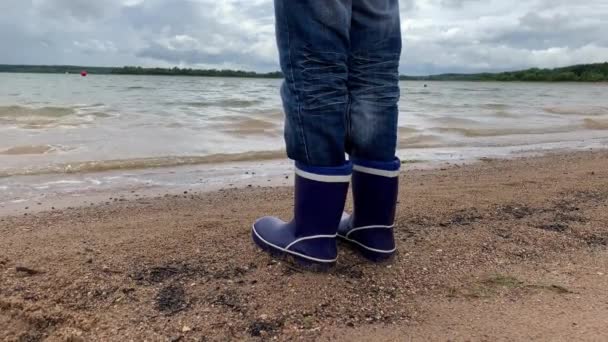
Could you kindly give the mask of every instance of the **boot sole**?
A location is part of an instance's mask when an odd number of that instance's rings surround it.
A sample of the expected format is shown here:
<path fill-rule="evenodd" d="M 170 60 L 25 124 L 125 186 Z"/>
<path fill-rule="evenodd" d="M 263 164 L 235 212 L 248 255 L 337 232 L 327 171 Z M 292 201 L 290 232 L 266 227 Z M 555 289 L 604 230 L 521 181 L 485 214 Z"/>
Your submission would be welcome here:
<path fill-rule="evenodd" d="M 254 227 L 252 227 L 252 238 L 255 244 L 261 249 L 275 258 L 283 260 L 297 267 L 307 271 L 320 272 L 327 272 L 335 266 L 336 261 L 326 262 L 321 262 L 315 261 L 274 246 L 266 241 L 258 235 Z"/>
<path fill-rule="evenodd" d="M 338 234 L 338 240 L 344 243 L 352 249 L 353 249 L 366 259 L 375 263 L 380 263 L 389 262 L 394 256 L 396 251 L 386 252 L 379 252 L 373 251 L 363 246 L 355 240 L 349 239 Z"/>

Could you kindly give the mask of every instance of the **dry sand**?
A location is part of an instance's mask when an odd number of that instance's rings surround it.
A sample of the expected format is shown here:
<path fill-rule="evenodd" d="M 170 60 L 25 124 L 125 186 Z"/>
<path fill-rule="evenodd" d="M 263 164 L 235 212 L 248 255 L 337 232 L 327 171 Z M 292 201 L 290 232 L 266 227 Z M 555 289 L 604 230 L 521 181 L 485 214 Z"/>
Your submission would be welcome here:
<path fill-rule="evenodd" d="M 458 341 L 535 340 L 564 341 L 608 341 L 608 152 L 586 152 L 506 161 L 487 160 L 476 165 L 429 171 L 411 171 L 403 174 L 396 233 L 399 253 L 391 264 L 370 265 L 342 245 L 338 265 L 327 274 L 311 274 L 275 260 L 256 250 L 250 240 L 250 225 L 261 213 L 290 217 L 292 188 L 254 188 L 116 202 L 88 207 L 0 218 L 0 341 L 144 341 L 285 340 L 403 341 L 414 340 Z"/>

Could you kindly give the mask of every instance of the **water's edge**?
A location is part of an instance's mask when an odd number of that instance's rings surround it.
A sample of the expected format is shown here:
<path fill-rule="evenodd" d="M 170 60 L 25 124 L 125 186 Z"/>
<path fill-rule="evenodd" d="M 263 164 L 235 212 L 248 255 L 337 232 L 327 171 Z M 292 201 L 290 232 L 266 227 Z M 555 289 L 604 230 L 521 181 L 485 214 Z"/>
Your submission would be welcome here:
<path fill-rule="evenodd" d="M 230 189 L 241 189 L 255 187 L 291 186 L 293 182 L 293 169 L 292 162 L 287 160 L 268 160 L 264 161 L 235 162 L 210 165 L 187 165 L 178 167 L 135 170 L 129 172 L 107 171 L 87 174 L 53 175 L 32 175 L 11 177 L 11 183 L 21 185 L 13 189 L 13 195 L 7 193 L 7 182 L 0 180 L 0 188 L 3 194 L 0 198 L 0 217 L 20 215 L 87 206 L 101 205 L 132 200 L 144 201 L 150 198 L 165 196 L 187 196 L 193 193 L 205 193 Z M 429 170 L 468 165 L 493 159 L 505 160 L 554 154 L 605 149 L 608 145 L 608 140 L 581 140 L 577 146 L 563 146 L 558 143 L 519 150 L 472 157 L 469 153 L 468 158 L 461 158 L 457 155 L 448 156 L 443 160 L 425 161 L 403 158 L 403 171 Z M 111 180 L 104 183 L 104 179 Z"/>

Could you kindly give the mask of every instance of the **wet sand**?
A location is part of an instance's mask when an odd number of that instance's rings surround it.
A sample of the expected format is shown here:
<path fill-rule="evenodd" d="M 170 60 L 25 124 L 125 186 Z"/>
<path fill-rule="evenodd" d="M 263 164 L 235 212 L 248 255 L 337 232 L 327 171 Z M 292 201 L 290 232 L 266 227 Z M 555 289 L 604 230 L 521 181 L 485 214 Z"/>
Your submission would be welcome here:
<path fill-rule="evenodd" d="M 116 201 L 87 207 L 0 217 L 0 341 L 125 341 L 304 340 L 385 341 L 421 340 L 454 341 L 505 340 L 600 341 L 608 338 L 608 151 L 575 153 L 502 161 L 488 159 L 475 165 L 403 172 L 396 232 L 399 254 L 388 264 L 370 265 L 342 245 L 338 265 L 327 274 L 310 274 L 260 253 L 250 241 L 250 224 L 262 213 L 290 217 L 292 189 L 288 187 L 248 188 Z"/>

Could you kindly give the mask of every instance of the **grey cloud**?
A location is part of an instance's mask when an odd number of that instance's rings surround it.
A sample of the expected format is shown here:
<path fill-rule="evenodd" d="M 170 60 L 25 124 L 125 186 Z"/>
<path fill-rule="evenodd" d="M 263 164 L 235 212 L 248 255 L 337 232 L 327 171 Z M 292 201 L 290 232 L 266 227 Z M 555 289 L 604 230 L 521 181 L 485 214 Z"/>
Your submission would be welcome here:
<path fill-rule="evenodd" d="M 513 27 L 498 33 L 494 36 L 483 40 L 489 43 L 503 44 L 514 47 L 518 47 L 533 50 L 556 48 L 562 47 L 575 48 L 579 48 L 591 44 L 595 44 L 599 46 L 607 46 L 608 39 L 602 26 L 599 22 L 590 21 L 583 18 L 561 14 L 557 14 L 542 16 L 536 13 L 528 13 L 519 19 L 519 25 Z"/>
<path fill-rule="evenodd" d="M 413 11 L 416 7 L 416 0 L 401 0 L 400 3 L 400 9 L 403 14 L 403 12 L 407 13 Z"/>
<path fill-rule="evenodd" d="M 441 0 L 440 3 L 441 6 L 453 9 L 459 9 L 463 8 L 466 3 L 473 3 L 481 1 L 482 0 Z"/>
<path fill-rule="evenodd" d="M 173 32 L 183 32 L 190 29 L 205 29 L 209 23 L 203 22 L 202 9 L 198 3 L 193 1 L 183 0 L 160 1 L 155 0 L 151 1 L 145 1 L 137 5 L 123 8 L 121 13 L 126 24 L 140 30 L 147 31 L 158 32 L 164 29 L 168 29 Z"/>
<path fill-rule="evenodd" d="M 98 1 L 80 0 L 56 0 L 43 2 L 38 9 L 45 17 L 60 17 L 68 16 L 77 20 L 88 20 L 104 16 L 106 12 L 109 8 L 111 3 L 116 2 L 111 0 Z"/>
<path fill-rule="evenodd" d="M 227 61 L 226 56 L 210 54 L 196 49 L 171 49 L 156 43 L 153 43 L 149 46 L 142 49 L 136 53 L 137 57 L 151 58 L 154 59 L 161 60 L 176 64 L 183 64 L 183 63 L 192 65 L 199 64 L 221 64 Z"/>

